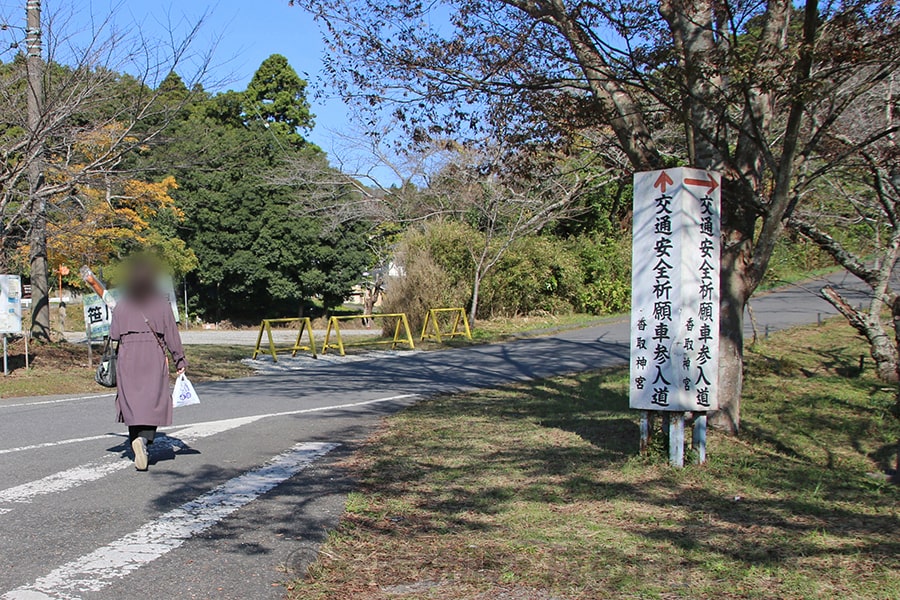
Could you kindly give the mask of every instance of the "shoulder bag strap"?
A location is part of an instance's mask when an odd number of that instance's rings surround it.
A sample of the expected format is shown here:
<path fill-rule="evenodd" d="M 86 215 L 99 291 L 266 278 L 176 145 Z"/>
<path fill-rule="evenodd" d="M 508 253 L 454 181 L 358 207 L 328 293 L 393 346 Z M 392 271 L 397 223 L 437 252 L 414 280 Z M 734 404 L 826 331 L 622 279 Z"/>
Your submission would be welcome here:
<path fill-rule="evenodd" d="M 168 355 L 159 334 L 155 330 L 151 325 L 149 320 L 143 312 L 140 313 L 145 323 L 153 334 L 156 341 L 162 352 L 168 367 Z"/>

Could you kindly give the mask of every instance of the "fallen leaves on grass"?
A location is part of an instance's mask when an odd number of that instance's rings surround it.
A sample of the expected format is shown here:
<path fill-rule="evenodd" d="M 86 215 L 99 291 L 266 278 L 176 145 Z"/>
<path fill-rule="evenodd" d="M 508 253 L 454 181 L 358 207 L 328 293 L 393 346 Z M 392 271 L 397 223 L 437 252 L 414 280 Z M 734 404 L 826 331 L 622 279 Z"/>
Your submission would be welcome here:
<path fill-rule="evenodd" d="M 900 598 L 900 584 L 894 574 L 900 566 L 900 522 L 894 486 L 867 476 L 900 433 L 885 408 L 890 395 L 869 371 L 852 378 L 840 375 L 843 366 L 857 364 L 860 344 L 844 324 L 832 323 L 776 335 L 749 355 L 745 410 L 746 435 L 739 440 L 711 434 L 709 464 L 675 471 L 660 456 L 638 457 L 636 418 L 627 408 L 627 375 L 619 371 L 590 374 L 424 401 L 389 420 L 368 445 L 345 465 L 357 475 L 361 487 L 348 498 L 347 513 L 306 577 L 293 583 L 292 599 L 564 599 L 713 597 L 724 600 L 742 598 Z M 840 349 L 822 353 L 828 343 Z M 797 376 L 802 368 L 815 376 Z"/>

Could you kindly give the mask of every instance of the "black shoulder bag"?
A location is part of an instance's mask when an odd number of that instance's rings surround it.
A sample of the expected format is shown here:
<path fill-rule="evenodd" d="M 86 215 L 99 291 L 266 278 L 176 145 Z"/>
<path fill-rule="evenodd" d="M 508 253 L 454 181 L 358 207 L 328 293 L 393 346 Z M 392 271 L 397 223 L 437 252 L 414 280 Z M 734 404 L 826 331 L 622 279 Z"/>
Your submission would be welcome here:
<path fill-rule="evenodd" d="M 118 341 L 114 346 L 112 338 L 107 337 L 100 362 L 95 373 L 95 381 L 102 386 L 109 388 L 115 388 L 117 384 L 116 368 L 118 347 Z"/>

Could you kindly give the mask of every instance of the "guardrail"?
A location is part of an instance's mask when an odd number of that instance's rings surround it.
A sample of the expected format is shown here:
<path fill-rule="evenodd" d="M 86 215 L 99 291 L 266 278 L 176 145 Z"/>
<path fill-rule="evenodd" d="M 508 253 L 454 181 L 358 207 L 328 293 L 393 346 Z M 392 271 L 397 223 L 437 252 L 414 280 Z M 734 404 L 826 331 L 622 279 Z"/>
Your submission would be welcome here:
<path fill-rule="evenodd" d="M 296 356 L 298 351 L 310 351 L 313 358 L 317 358 L 317 353 L 312 326 L 310 318 L 292 318 L 266 319 L 261 322 L 259 333 L 252 359 L 255 360 L 259 354 L 264 352 L 271 354 L 274 362 L 277 362 L 277 352 L 286 352 L 290 351 L 292 357 Z M 300 328 L 294 345 L 290 347 L 276 347 L 272 333 L 272 324 L 276 324 L 295 323 L 300 321 Z M 264 333 L 268 335 L 268 351 L 260 349 Z M 304 333 L 308 333 L 309 345 L 301 345 L 302 338 Z"/>
<path fill-rule="evenodd" d="M 345 348 L 352 346 L 361 346 L 379 344 L 390 344 L 392 351 L 399 344 L 408 345 L 409 349 L 414 350 L 415 348 L 406 313 L 376 314 L 367 315 L 332 316 L 329 320 L 322 352 L 323 356 L 330 349 L 338 349 L 341 356 L 345 356 Z M 386 319 L 395 318 L 396 322 L 393 340 L 368 340 L 345 344 L 342 338 L 339 322 L 352 320 L 371 319 Z M 331 343 L 332 332 L 334 335 L 337 343 Z"/>
<path fill-rule="evenodd" d="M 433 308 L 428 311 L 425 318 L 421 335 L 420 340 L 433 339 L 440 344 L 444 338 L 464 337 L 469 340 L 473 340 L 467 316 L 463 308 Z M 440 314 L 450 314 L 453 325 L 449 331 L 441 331 L 441 326 L 439 318 Z M 429 326 L 430 326 L 432 333 L 429 333 Z M 463 328 L 459 329 L 462 323 Z"/>

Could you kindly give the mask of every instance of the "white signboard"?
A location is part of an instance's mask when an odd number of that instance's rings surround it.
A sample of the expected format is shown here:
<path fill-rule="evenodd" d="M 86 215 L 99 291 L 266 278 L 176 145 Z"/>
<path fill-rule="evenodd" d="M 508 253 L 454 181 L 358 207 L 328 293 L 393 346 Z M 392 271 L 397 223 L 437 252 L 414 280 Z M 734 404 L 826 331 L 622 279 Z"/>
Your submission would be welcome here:
<path fill-rule="evenodd" d="M 22 333 L 21 278 L 17 275 L 0 275 L 0 334 Z"/>
<path fill-rule="evenodd" d="M 160 290 L 166 297 L 170 304 L 176 322 L 180 322 L 180 315 L 177 303 L 177 298 L 174 285 L 174 279 L 170 276 L 166 276 L 160 279 Z"/>
<path fill-rule="evenodd" d="M 89 332 L 91 341 L 101 341 L 109 335 L 111 323 L 112 312 L 100 296 L 94 293 L 83 295 L 83 306 L 86 328 Z M 119 290 L 113 289 L 108 291 L 114 299 L 118 299 L 120 295 Z"/>
<path fill-rule="evenodd" d="M 92 293 L 84 295 L 84 312 L 85 324 L 90 326 L 91 341 L 101 341 L 109 335 L 112 312 L 100 296 Z M 163 278 L 160 282 L 160 291 L 167 297 L 176 322 L 180 322 L 179 310 L 177 306 L 173 280 L 169 278 Z M 112 297 L 117 301 L 121 296 L 121 292 L 118 288 L 109 290 Z"/>
<path fill-rule="evenodd" d="M 720 236 L 720 174 L 686 167 L 634 174 L 633 263 L 631 329 L 630 407 L 642 410 L 686 411 L 708 411 L 717 409 Z"/>

